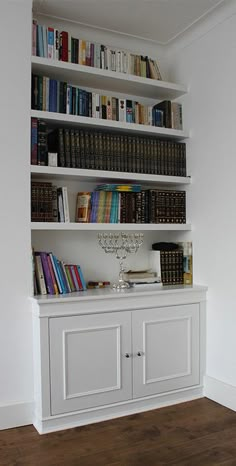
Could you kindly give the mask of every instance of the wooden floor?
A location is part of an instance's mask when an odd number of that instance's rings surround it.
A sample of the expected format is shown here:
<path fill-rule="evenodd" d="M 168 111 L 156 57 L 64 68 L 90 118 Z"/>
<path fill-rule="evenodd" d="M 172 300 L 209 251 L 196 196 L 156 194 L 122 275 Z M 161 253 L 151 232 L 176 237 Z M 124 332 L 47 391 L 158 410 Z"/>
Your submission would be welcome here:
<path fill-rule="evenodd" d="M 0 431 L 0 466 L 124 466 L 159 466 L 164 465 L 207 466 L 212 465 L 236 466 L 236 413 L 225 408 L 203 397 L 202 399 L 101 423 L 40 436 L 32 426 L 18 428 Z"/>

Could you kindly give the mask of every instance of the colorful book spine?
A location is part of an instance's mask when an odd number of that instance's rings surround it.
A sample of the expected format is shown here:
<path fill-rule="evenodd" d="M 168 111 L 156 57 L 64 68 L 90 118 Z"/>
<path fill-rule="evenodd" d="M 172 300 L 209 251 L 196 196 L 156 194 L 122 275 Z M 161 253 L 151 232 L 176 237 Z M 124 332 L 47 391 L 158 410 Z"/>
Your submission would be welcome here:
<path fill-rule="evenodd" d="M 52 295 L 56 293 L 55 292 L 52 279 L 50 272 L 49 265 L 48 267 L 47 253 L 45 252 L 40 252 L 40 256 L 41 258 L 42 264 L 45 280 L 47 290 L 48 294 Z"/>
<path fill-rule="evenodd" d="M 83 289 L 84 290 L 88 289 L 87 288 L 86 284 L 82 271 L 81 267 L 78 265 L 77 264 L 77 269 L 80 277 Z"/>

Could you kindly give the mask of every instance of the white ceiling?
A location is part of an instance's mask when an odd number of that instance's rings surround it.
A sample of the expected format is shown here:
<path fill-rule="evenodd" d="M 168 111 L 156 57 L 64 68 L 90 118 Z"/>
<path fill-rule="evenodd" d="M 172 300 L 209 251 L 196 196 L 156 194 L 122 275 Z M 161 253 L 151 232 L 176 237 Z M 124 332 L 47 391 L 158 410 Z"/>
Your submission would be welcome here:
<path fill-rule="evenodd" d="M 215 10 L 221 3 L 227 3 L 228 0 L 34 0 L 33 3 L 35 12 L 41 13 L 59 17 L 103 29 L 113 31 L 151 40 L 164 45 L 169 43 Z"/>

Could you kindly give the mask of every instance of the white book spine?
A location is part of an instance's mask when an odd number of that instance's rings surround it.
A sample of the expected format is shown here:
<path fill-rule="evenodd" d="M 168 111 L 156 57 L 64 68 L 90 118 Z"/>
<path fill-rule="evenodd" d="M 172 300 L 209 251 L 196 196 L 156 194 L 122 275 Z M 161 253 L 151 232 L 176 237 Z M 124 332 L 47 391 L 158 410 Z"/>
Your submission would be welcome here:
<path fill-rule="evenodd" d="M 153 110 L 152 106 L 148 106 L 148 125 L 151 125 L 151 127 L 153 123 L 152 120 L 152 108 Z"/>
<path fill-rule="evenodd" d="M 97 92 L 96 94 L 95 100 L 96 104 L 95 103 L 96 107 L 95 116 L 97 118 L 100 118 L 100 96 Z"/>
<path fill-rule="evenodd" d="M 92 118 L 96 118 L 96 93 L 93 92 L 92 95 Z"/>
<path fill-rule="evenodd" d="M 117 72 L 121 72 L 121 51 L 117 50 L 116 53 L 116 70 Z"/>
<path fill-rule="evenodd" d="M 62 187 L 63 206 L 64 212 L 64 219 L 65 223 L 69 223 L 70 221 L 69 207 L 68 196 L 68 192 L 67 187 Z"/>
<path fill-rule="evenodd" d="M 124 122 L 126 121 L 126 103 L 125 99 L 119 99 L 119 121 Z"/>
<path fill-rule="evenodd" d="M 116 71 L 116 53 L 113 49 L 111 52 L 111 71 Z"/>

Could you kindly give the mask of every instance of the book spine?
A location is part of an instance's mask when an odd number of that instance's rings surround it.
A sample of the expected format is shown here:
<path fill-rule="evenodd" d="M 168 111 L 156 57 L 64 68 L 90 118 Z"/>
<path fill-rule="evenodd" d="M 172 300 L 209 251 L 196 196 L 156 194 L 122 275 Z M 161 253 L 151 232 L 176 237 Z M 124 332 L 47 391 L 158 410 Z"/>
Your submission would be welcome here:
<path fill-rule="evenodd" d="M 78 265 L 77 266 L 78 271 L 82 284 L 84 292 L 87 288 L 86 284 L 82 271 L 81 267 Z"/>
<path fill-rule="evenodd" d="M 68 199 L 68 191 L 67 187 L 62 187 L 62 195 L 63 201 L 64 217 L 64 221 L 67 223 L 71 222 L 70 221 L 69 204 Z"/>
<path fill-rule="evenodd" d="M 73 265 L 74 270 L 77 280 L 79 287 L 79 291 L 83 291 L 83 287 L 80 276 L 78 270 L 78 269 L 76 265 Z"/>
<path fill-rule="evenodd" d="M 42 295 L 46 295 L 47 293 L 46 285 L 45 280 L 41 258 L 39 253 L 35 253 L 35 267 L 36 277 L 38 288 L 40 292 Z"/>
<path fill-rule="evenodd" d="M 54 273 L 55 278 L 58 290 L 58 291 L 61 295 L 63 292 L 63 291 L 57 268 L 57 265 L 55 255 L 54 257 L 52 253 L 49 253 L 49 254 L 51 261 L 52 266 Z"/>
<path fill-rule="evenodd" d="M 31 118 L 31 164 L 33 165 L 37 165 L 37 155 L 38 137 L 38 123 L 36 118 Z"/>
<path fill-rule="evenodd" d="M 56 278 L 56 276 L 55 276 L 53 267 L 51 259 L 50 254 L 47 254 L 47 259 L 50 273 L 52 280 L 54 290 L 54 294 L 59 294 Z"/>
<path fill-rule="evenodd" d="M 43 252 L 40 252 L 40 256 L 41 258 L 44 275 L 47 289 L 48 294 L 52 295 L 56 293 L 55 292 L 50 271 L 48 264 L 47 257 L 47 253 Z"/>

